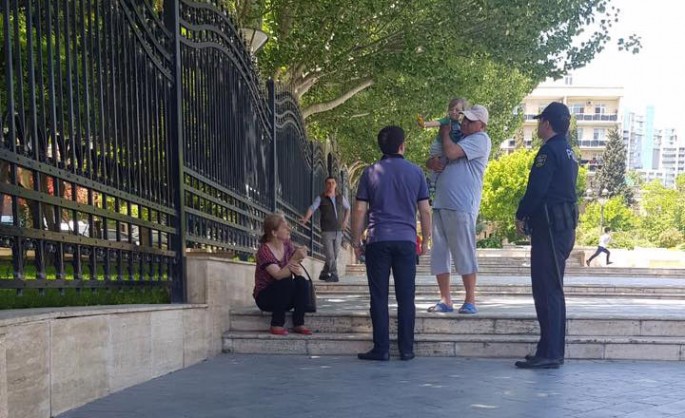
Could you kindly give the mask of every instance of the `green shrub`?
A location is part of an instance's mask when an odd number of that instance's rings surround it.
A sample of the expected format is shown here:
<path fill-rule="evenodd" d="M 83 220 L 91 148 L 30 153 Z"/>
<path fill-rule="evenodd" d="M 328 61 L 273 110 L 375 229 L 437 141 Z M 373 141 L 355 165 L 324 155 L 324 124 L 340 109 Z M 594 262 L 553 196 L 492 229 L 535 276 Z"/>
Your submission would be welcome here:
<path fill-rule="evenodd" d="M 477 241 L 477 248 L 502 248 L 502 238 L 494 234 L 489 237 L 484 239 L 482 239 Z"/>
<path fill-rule="evenodd" d="M 659 236 L 658 241 L 660 247 L 669 248 L 677 247 L 676 246 L 684 241 L 683 233 L 675 228 L 671 227 L 662 232 Z"/>
<path fill-rule="evenodd" d="M 135 304 L 165 304 L 170 303 L 170 290 L 164 287 L 156 288 L 138 288 L 122 290 L 110 289 L 85 289 L 81 290 L 75 289 L 64 289 L 62 293 L 57 289 L 46 289 L 42 294 L 36 289 L 26 289 L 19 295 L 15 289 L 0 289 L 0 309 L 16 309 L 50 307 L 77 306 L 108 305 Z"/>

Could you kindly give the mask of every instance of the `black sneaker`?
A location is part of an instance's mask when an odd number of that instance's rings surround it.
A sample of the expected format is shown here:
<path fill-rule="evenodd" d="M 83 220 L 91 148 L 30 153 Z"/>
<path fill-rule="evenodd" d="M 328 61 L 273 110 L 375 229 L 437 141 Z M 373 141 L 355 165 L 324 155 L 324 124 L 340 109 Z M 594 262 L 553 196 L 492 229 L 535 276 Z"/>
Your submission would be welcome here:
<path fill-rule="evenodd" d="M 330 283 L 333 282 L 339 282 L 339 279 L 337 275 L 333 274 L 331 274 L 325 281 Z"/>
<path fill-rule="evenodd" d="M 330 277 L 331 276 L 330 273 L 324 273 L 322 272 L 319 277 L 319 280 L 324 281 L 328 281 L 328 280 Z"/>

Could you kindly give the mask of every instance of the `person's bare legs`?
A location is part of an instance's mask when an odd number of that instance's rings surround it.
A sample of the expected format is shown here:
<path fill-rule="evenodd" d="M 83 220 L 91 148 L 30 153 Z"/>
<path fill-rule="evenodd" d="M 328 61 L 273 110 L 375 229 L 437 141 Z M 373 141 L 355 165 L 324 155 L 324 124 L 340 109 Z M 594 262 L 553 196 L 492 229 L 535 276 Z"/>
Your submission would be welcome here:
<path fill-rule="evenodd" d="M 470 274 L 462 275 L 463 282 L 465 290 L 465 303 L 475 304 L 476 275 L 476 273 L 472 273 Z M 449 291 L 449 280 L 448 282 L 448 293 Z M 441 295 L 442 293 L 442 287 L 441 289 Z"/>
<path fill-rule="evenodd" d="M 441 302 L 451 307 L 453 305 L 451 296 L 450 287 L 450 273 L 443 273 L 436 276 L 439 288 Z"/>

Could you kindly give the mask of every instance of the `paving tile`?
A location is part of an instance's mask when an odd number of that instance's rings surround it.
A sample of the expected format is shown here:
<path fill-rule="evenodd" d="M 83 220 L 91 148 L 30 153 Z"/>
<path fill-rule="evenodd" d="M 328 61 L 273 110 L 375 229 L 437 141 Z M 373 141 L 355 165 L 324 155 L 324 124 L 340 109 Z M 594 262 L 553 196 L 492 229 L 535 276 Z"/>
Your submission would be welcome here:
<path fill-rule="evenodd" d="M 580 418 L 685 416 L 685 402 L 682 397 L 685 368 L 670 362 L 606 361 L 570 361 L 558 370 L 517 370 L 510 359 L 453 358 L 419 357 L 410 362 L 402 362 L 394 358 L 387 362 L 362 362 L 351 356 L 227 354 L 108 396 L 62 415 L 57 418 L 163 418 L 257 416 L 266 418 L 288 416 L 315 417 L 395 417 L 420 416 L 519 417 L 534 418 L 565 417 Z"/>

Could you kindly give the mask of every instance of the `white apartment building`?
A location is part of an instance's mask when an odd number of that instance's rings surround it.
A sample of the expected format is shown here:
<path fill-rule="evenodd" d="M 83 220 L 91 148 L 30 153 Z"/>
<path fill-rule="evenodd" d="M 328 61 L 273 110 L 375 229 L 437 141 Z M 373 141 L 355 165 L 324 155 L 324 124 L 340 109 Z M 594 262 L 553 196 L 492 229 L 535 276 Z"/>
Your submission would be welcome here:
<path fill-rule="evenodd" d="M 645 132 L 645 116 L 634 112 L 627 112 L 624 117 L 623 130 L 623 137 L 626 148 L 626 168 L 629 170 L 637 170 L 644 169 L 648 170 L 652 167 L 643 167 L 642 162 L 642 144 L 644 140 Z"/>
<path fill-rule="evenodd" d="M 677 133 L 674 129 L 655 130 L 653 159 L 655 169 L 651 170 L 638 170 L 648 182 L 654 179 L 659 179 L 665 187 L 671 188 L 675 188 L 675 180 L 678 175 L 685 173 L 685 142 L 679 141 Z"/>
<path fill-rule="evenodd" d="M 565 103 L 575 117 L 577 126 L 577 136 L 581 154 L 581 164 L 588 168 L 589 175 L 593 175 L 602 166 L 602 154 L 606 146 L 608 132 L 612 129 L 617 129 L 620 134 L 622 121 L 621 112 L 621 100 L 623 96 L 623 87 L 598 87 L 574 85 L 572 76 L 568 76 L 561 80 L 542 83 L 530 94 L 524 98 L 521 108 L 524 114 L 524 123 L 522 129 L 514 138 L 504 141 L 501 146 L 502 152 L 508 153 L 521 146 L 530 147 L 536 133 L 537 121 L 532 118 L 541 112 L 550 102 L 555 101 Z"/>

